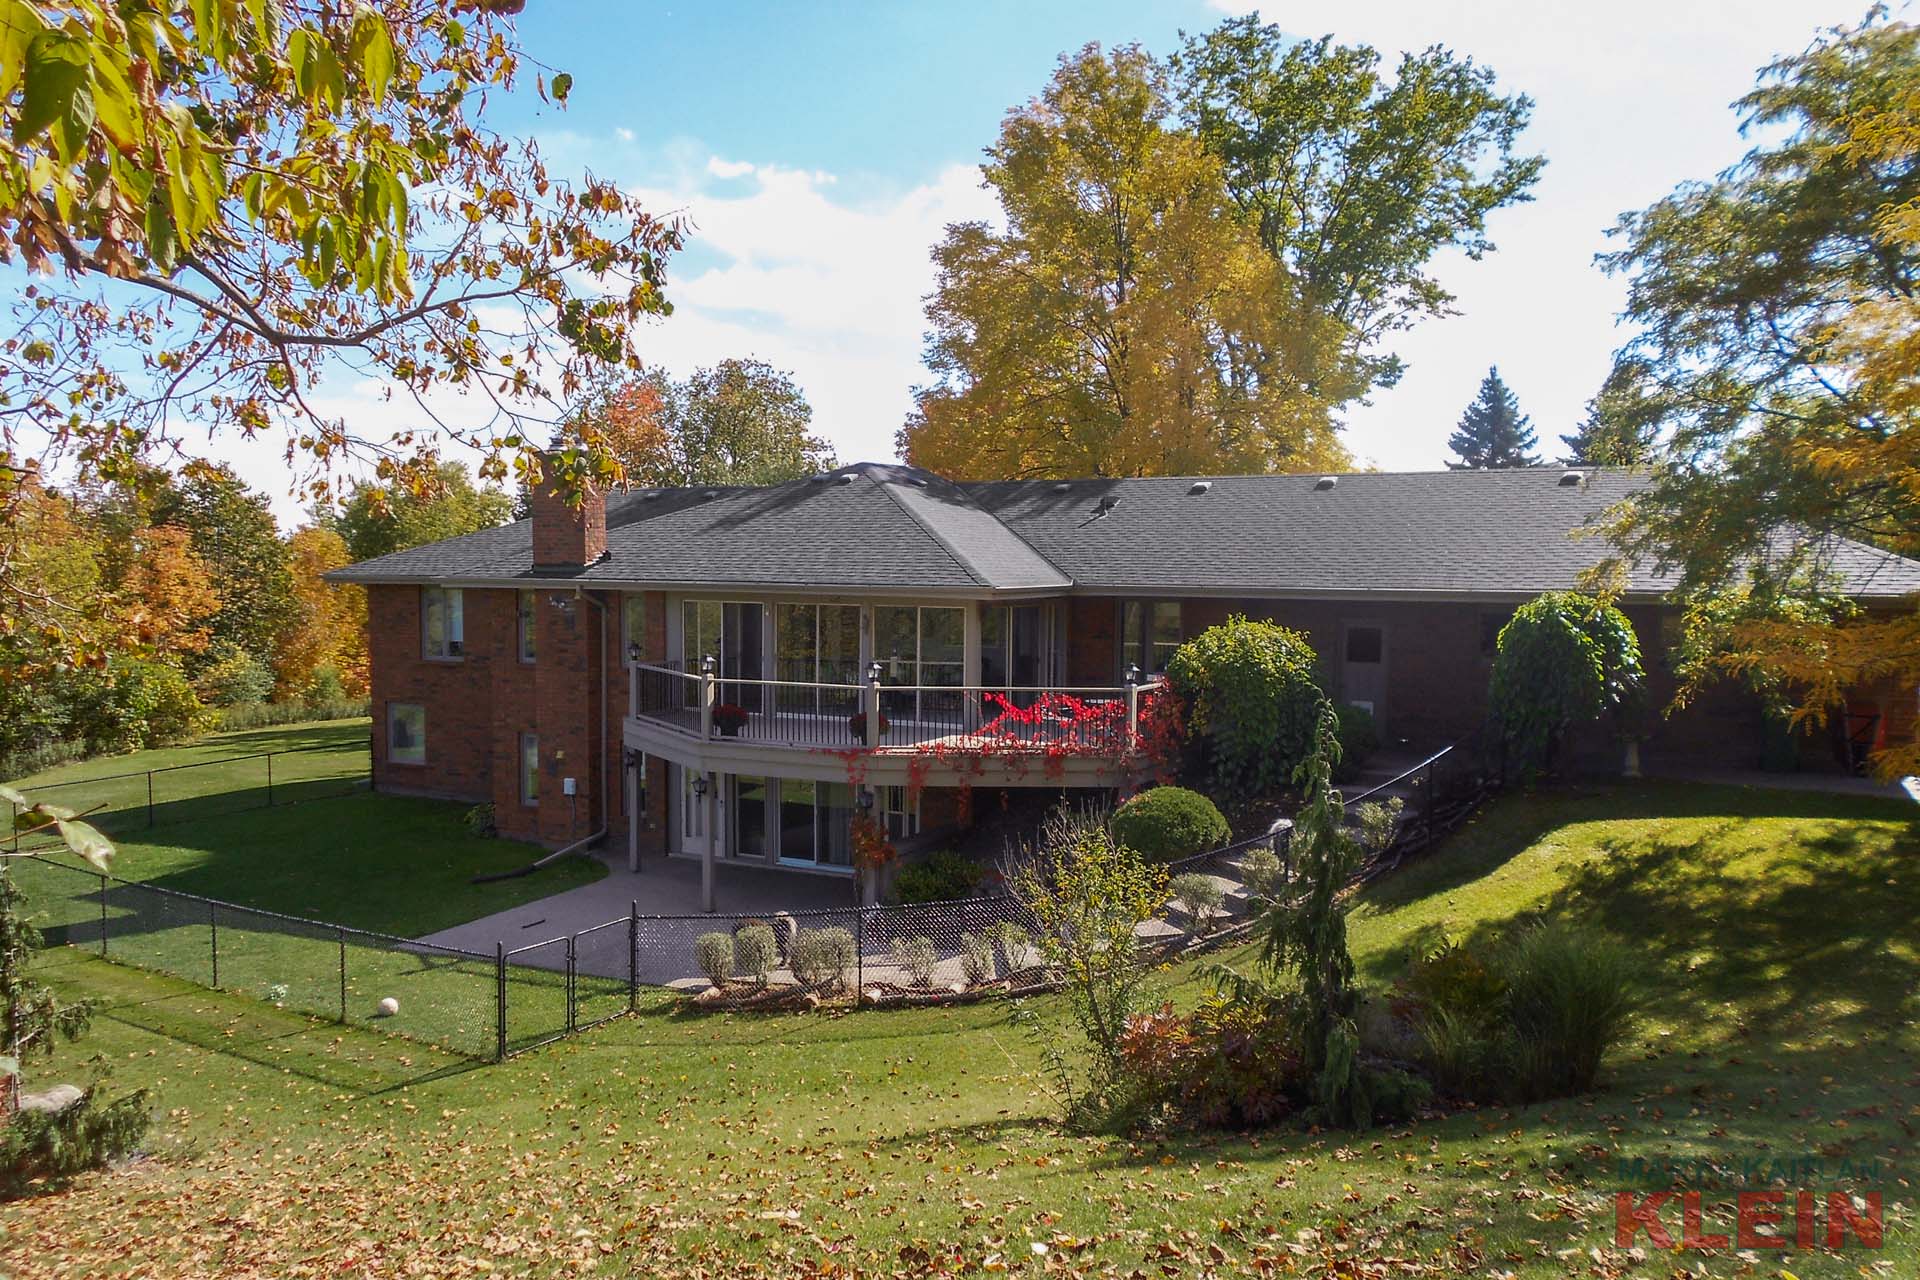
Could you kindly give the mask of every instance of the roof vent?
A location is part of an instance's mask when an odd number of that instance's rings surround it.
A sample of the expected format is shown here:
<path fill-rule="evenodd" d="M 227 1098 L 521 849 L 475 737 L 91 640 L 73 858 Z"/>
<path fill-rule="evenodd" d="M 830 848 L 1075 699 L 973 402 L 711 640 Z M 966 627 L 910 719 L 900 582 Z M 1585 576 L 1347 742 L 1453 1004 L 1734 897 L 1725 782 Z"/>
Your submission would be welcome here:
<path fill-rule="evenodd" d="M 1558 480 L 1559 487 L 1574 487 L 1583 485 L 1586 479 L 1586 473 L 1579 470 L 1568 470 L 1561 475 Z"/>
<path fill-rule="evenodd" d="M 1212 486 L 1212 482 L 1207 480 L 1201 480 L 1193 483 L 1188 490 L 1189 494 L 1194 495 L 1199 495 L 1208 492 Z"/>
<path fill-rule="evenodd" d="M 822 484 L 830 482 L 833 478 L 833 473 L 820 473 L 814 474 L 808 477 L 809 481 L 816 484 Z"/>
<path fill-rule="evenodd" d="M 1095 517 L 1099 518 L 1108 515 L 1117 505 L 1119 499 L 1111 494 L 1100 498 L 1096 506 Z"/>
<path fill-rule="evenodd" d="M 1322 476 L 1315 481 L 1314 488 L 1317 491 L 1333 490 L 1337 482 L 1337 476 Z"/>
<path fill-rule="evenodd" d="M 703 497 L 708 500 L 714 499 L 720 496 L 720 490 L 716 489 L 709 489 L 704 492 Z"/>
<path fill-rule="evenodd" d="M 856 473 L 852 472 L 845 472 L 840 474 L 838 478 L 839 482 L 844 485 L 853 483 L 856 478 Z"/>
<path fill-rule="evenodd" d="M 1062 481 L 1052 485 L 1052 492 L 1061 494 L 1068 493 L 1071 489 L 1071 485 L 1067 482 Z"/>
<path fill-rule="evenodd" d="M 922 476 L 911 476 L 908 482 L 912 485 L 916 487 L 924 488 L 928 486 L 928 480 Z"/>

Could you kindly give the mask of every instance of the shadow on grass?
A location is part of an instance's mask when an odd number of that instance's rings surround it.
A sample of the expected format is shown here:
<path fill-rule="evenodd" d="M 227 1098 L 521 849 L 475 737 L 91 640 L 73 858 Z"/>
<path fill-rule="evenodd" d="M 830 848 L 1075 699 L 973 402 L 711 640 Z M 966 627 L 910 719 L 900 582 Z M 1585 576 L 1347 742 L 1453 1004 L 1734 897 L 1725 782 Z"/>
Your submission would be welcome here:
<path fill-rule="evenodd" d="M 355 748 L 370 748 L 370 721 L 363 719 L 272 727 L 226 733 L 217 736 L 218 744 L 235 755 L 267 751 L 284 752 L 288 751 L 326 749 L 345 751 Z"/>

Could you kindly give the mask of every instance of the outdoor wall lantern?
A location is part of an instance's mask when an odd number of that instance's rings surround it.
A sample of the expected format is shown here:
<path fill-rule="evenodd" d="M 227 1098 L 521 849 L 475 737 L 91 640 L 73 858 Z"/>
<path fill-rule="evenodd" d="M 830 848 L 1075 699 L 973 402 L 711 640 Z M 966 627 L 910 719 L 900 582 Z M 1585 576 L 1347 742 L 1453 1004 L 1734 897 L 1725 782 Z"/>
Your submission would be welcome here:
<path fill-rule="evenodd" d="M 638 642 L 628 644 L 627 652 L 628 658 L 630 663 L 637 665 L 641 663 L 643 655 L 642 647 Z"/>
<path fill-rule="evenodd" d="M 876 659 L 869 662 L 867 669 L 867 678 L 870 683 L 878 683 L 881 679 L 884 665 Z"/>
<path fill-rule="evenodd" d="M 858 793 L 857 802 L 860 809 L 865 813 L 870 813 L 874 806 L 875 800 L 873 789 L 862 787 Z"/>
<path fill-rule="evenodd" d="M 709 788 L 708 778 L 704 774 L 695 777 L 692 784 L 693 790 L 697 798 L 704 800 Z"/>
<path fill-rule="evenodd" d="M 703 656 L 701 660 L 701 669 L 704 674 L 710 676 L 715 673 L 717 666 L 717 662 L 715 656 L 709 653 Z"/>
<path fill-rule="evenodd" d="M 1136 664 L 1129 664 L 1126 668 L 1124 674 L 1125 685 L 1135 686 L 1140 683 L 1142 676 L 1141 668 Z"/>

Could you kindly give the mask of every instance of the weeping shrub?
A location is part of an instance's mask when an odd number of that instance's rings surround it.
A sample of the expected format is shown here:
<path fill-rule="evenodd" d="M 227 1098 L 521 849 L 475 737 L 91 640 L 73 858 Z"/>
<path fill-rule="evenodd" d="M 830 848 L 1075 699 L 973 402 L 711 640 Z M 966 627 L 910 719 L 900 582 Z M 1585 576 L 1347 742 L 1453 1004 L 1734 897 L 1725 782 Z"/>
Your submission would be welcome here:
<path fill-rule="evenodd" d="M 1580 592 L 1546 592 L 1521 607 L 1501 631 L 1490 680 L 1489 705 L 1512 767 L 1523 779 L 1551 769 L 1568 729 L 1612 711 L 1623 711 L 1638 696 L 1643 676 L 1637 636 L 1619 609 Z"/>
<path fill-rule="evenodd" d="M 1250 800 L 1286 787 L 1311 751 L 1320 709 L 1326 700 L 1315 679 L 1316 655 L 1304 635 L 1270 622 L 1253 621 L 1237 615 L 1184 643 L 1169 660 L 1167 675 L 1172 689 L 1186 704 L 1188 733 L 1200 742 L 1209 791 L 1236 801 Z"/>
<path fill-rule="evenodd" d="M 0 1200 L 15 1198 L 47 1184 L 60 1184 L 83 1172 L 101 1167 L 132 1152 L 144 1137 L 151 1121 L 150 1094 L 141 1089 L 106 1101 L 95 1084 L 76 1101 L 56 1112 L 22 1111 L 8 1118 L 0 1130 Z"/>
<path fill-rule="evenodd" d="M 1120 805 L 1112 814 L 1111 823 L 1115 838 L 1151 862 L 1175 861 L 1228 844 L 1232 834 L 1228 822 L 1209 798 L 1195 791 L 1177 786 L 1160 786 L 1141 792 Z"/>

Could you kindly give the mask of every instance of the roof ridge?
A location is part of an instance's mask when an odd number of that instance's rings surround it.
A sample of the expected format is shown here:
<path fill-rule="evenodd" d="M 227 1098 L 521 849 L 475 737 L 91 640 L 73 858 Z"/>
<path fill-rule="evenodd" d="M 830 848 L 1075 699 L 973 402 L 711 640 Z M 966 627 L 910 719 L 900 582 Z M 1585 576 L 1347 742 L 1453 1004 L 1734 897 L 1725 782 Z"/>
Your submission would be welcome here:
<path fill-rule="evenodd" d="M 890 482 L 862 472 L 863 477 L 880 488 L 890 501 L 944 551 L 953 562 L 978 585 L 985 586 L 991 585 L 975 566 L 963 557 L 947 538 L 891 491 Z M 978 510 L 994 519 L 997 524 L 1013 533 L 997 516 L 976 504 L 972 504 Z M 1023 544 L 1026 540 L 1014 534 Z M 1071 576 L 1062 574 L 1072 583 Z"/>

